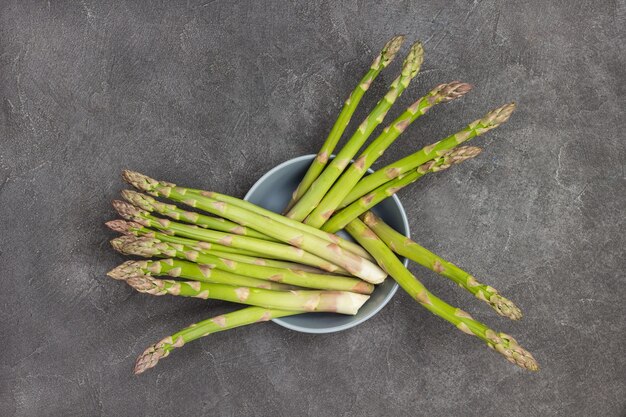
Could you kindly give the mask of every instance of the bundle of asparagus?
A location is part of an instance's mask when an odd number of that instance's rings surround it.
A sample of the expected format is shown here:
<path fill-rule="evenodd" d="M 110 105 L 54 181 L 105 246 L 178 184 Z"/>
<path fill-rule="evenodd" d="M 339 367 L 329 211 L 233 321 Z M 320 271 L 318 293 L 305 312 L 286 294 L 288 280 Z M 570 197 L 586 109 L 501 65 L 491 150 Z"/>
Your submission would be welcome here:
<path fill-rule="evenodd" d="M 175 348 L 207 335 L 253 323 L 306 312 L 330 312 L 355 315 L 376 288 L 389 275 L 423 307 L 453 324 L 463 332 L 476 336 L 513 363 L 530 370 L 539 369 L 534 358 L 509 335 L 497 332 L 435 296 L 399 261 L 394 252 L 446 277 L 489 305 L 500 315 L 515 320 L 522 317 L 520 309 L 490 286 L 479 282 L 467 272 L 395 231 L 369 210 L 381 201 L 428 174 L 438 172 L 478 155 L 482 149 L 461 144 L 506 122 L 515 108 L 514 104 L 503 105 L 468 125 L 462 130 L 365 176 L 366 172 L 383 153 L 415 121 L 438 104 L 455 100 L 470 91 L 471 86 L 457 81 L 437 86 L 410 106 L 390 124 L 350 163 L 418 72 L 423 60 L 423 49 L 419 42 L 412 45 L 399 75 L 392 83 L 387 93 L 362 122 L 334 159 L 330 158 L 363 96 L 379 73 L 391 63 L 404 41 L 404 36 L 396 36 L 385 45 L 344 105 L 329 135 L 292 197 L 283 216 L 237 198 L 215 192 L 182 187 L 128 170 L 123 172 L 123 179 L 139 191 L 123 190 L 124 201 L 113 201 L 114 207 L 123 220 L 108 221 L 107 226 L 123 235 L 110 241 L 120 253 L 156 259 L 126 262 L 108 273 L 111 278 L 124 281 L 141 293 L 224 300 L 249 306 L 240 310 L 210 318 L 171 335 L 146 349 L 137 360 L 134 371 L 139 374 L 152 367 Z M 359 244 L 346 240 L 333 233 L 346 229 Z M 153 197 L 168 199 L 180 205 L 162 202 Z"/>

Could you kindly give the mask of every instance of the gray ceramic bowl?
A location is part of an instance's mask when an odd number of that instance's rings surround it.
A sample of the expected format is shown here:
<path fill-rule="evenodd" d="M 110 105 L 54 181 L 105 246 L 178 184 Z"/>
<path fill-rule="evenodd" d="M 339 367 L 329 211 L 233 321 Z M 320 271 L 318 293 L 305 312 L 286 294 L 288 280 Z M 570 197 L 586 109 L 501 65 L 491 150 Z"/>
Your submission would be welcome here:
<path fill-rule="evenodd" d="M 395 294 L 398 286 L 393 280 L 389 278 L 375 290 L 368 301 L 362 306 L 357 315 L 352 316 L 329 313 L 310 313 L 273 320 L 279 325 L 297 331 L 309 333 L 330 333 L 348 329 L 358 325 L 373 316 L 383 308 Z M 252 187 L 243 199 L 275 212 L 281 212 L 287 204 L 293 192 L 306 172 L 315 155 L 305 155 L 287 161 L 275 167 L 260 178 Z M 376 206 L 373 211 L 392 227 L 408 237 L 409 233 L 409 227 L 405 212 L 399 199 L 395 195 L 391 198 L 387 199 Z M 345 232 L 339 232 L 342 237 L 352 240 Z M 408 260 L 402 259 L 406 266 Z"/>

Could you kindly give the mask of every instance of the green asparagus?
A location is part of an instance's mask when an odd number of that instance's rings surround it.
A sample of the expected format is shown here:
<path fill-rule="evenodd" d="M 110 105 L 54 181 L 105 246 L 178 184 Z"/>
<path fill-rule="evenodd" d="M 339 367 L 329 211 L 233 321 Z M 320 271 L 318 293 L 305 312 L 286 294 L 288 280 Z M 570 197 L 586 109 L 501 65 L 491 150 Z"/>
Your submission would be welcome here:
<path fill-rule="evenodd" d="M 129 236 L 122 236 L 111 240 L 111 244 L 115 250 L 124 254 L 135 255 L 148 258 L 153 257 L 176 258 L 193 262 L 212 268 L 250 277 L 302 287 L 356 292 L 370 294 L 373 290 L 373 285 L 355 278 L 312 273 L 301 271 L 242 263 L 197 251 L 184 245 L 167 243 L 153 238 Z"/>
<path fill-rule="evenodd" d="M 268 309 L 260 307 L 248 307 L 229 313 L 220 315 L 194 324 L 165 338 L 153 345 L 147 348 L 137 359 L 134 367 L 134 374 L 140 374 L 155 366 L 160 359 L 168 356 L 173 349 L 181 347 L 185 344 L 211 334 L 254 323 L 267 321 L 276 318 L 298 314 L 300 312 L 272 309 Z"/>
<path fill-rule="evenodd" d="M 482 118 L 471 123 L 462 130 L 440 141 L 427 146 L 417 152 L 384 167 L 370 175 L 363 177 L 344 199 L 338 208 L 343 208 L 394 178 L 413 170 L 419 166 L 466 141 L 483 134 L 499 126 L 508 120 L 515 107 L 515 103 L 510 103 L 490 112 Z"/>
<path fill-rule="evenodd" d="M 481 152 L 480 148 L 467 146 L 465 147 L 455 148 L 446 152 L 423 164 L 416 169 L 389 181 L 336 213 L 323 227 L 324 230 L 335 232 L 344 228 L 348 223 L 379 203 L 420 178 L 428 173 L 441 171 L 465 160 L 476 156 Z"/>
<path fill-rule="evenodd" d="M 181 281 L 157 279 L 147 275 L 136 275 L 125 279 L 126 283 L 140 292 L 158 296 L 167 294 L 178 296 L 206 299 L 214 299 L 268 308 L 282 309 L 291 311 L 322 312 L 331 312 L 349 315 L 355 315 L 363 304 L 369 299 L 367 295 L 344 291 L 299 290 L 293 291 L 276 291 L 247 287 L 237 287 L 229 285 L 195 281 Z"/>
<path fill-rule="evenodd" d="M 471 293 L 477 298 L 487 303 L 499 314 L 514 320 L 519 320 L 522 316 L 521 310 L 513 302 L 502 296 L 492 287 L 479 282 L 470 274 L 428 250 L 395 230 L 371 212 L 367 212 L 361 218 L 370 229 L 396 253 L 409 259 L 451 280 Z"/>
<path fill-rule="evenodd" d="M 168 198 L 228 219 L 247 226 L 281 241 L 318 256 L 362 279 L 374 284 L 382 282 L 386 278 L 386 273 L 373 263 L 350 252 L 343 250 L 338 244 L 329 242 L 318 237 L 314 234 L 291 227 L 254 212 L 192 192 L 170 183 L 160 182 L 141 174 L 126 170 L 123 175 L 124 179 L 136 188 L 158 197 L 160 196 Z"/>
<path fill-rule="evenodd" d="M 471 90 L 471 85 L 459 82 L 454 82 L 447 84 L 442 84 L 436 87 L 423 97 L 419 99 L 409 107 L 389 125 L 382 132 L 345 171 L 306 219 L 306 223 L 319 228 L 327 221 L 341 202 L 372 165 L 384 152 L 407 128 L 411 124 L 437 104 L 451 101 L 464 95 Z"/>
<path fill-rule="evenodd" d="M 411 48 L 407 57 L 404 62 L 401 75 L 393 81 L 388 92 L 363 121 L 358 128 L 338 154 L 328 165 L 306 192 L 287 213 L 287 217 L 302 222 L 321 200 L 332 185 L 341 174 L 377 126 L 382 123 L 387 113 L 396 100 L 408 86 L 411 81 L 417 74 L 423 61 L 423 49 L 421 43 L 417 42 Z M 311 222 L 311 226 L 319 226 Z"/>
<path fill-rule="evenodd" d="M 347 99 L 337 119 L 330 132 L 304 177 L 293 194 L 291 200 L 286 209 L 287 212 L 304 194 L 321 173 L 326 165 L 331 154 L 335 148 L 351 119 L 353 114 L 366 91 L 368 90 L 371 84 L 381 71 L 391 63 L 404 41 L 404 36 L 395 36 L 385 45 L 380 53 L 373 62 L 368 71 Z"/>
<path fill-rule="evenodd" d="M 523 348 L 510 336 L 504 333 L 497 333 L 484 324 L 474 319 L 467 313 L 446 303 L 428 291 L 425 287 L 402 263 L 377 235 L 372 231 L 360 219 L 355 219 L 345 228 L 351 235 L 376 258 L 378 262 L 411 297 L 431 312 L 445 319 L 467 334 L 475 336 L 481 339 L 491 348 L 502 354 L 508 361 L 528 370 L 538 370 L 538 364 L 530 353 Z"/>

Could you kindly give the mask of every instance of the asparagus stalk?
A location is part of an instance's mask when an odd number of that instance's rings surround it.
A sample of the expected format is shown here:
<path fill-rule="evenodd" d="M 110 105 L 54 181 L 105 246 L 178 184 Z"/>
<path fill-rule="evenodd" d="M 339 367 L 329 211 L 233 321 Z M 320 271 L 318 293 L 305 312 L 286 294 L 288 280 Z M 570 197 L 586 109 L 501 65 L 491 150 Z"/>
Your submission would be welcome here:
<path fill-rule="evenodd" d="M 347 240 L 343 239 L 338 236 L 306 225 L 300 222 L 293 220 L 244 200 L 238 198 L 215 192 L 195 189 L 187 189 L 187 193 L 197 194 L 247 210 L 268 218 L 291 228 L 313 235 L 330 243 L 334 243 L 343 249 L 356 255 L 369 260 L 373 260 L 370 254 L 357 244 Z"/>
<path fill-rule="evenodd" d="M 265 234 L 327 260 L 331 263 L 339 266 L 357 277 L 374 284 L 382 282 L 386 278 L 386 273 L 373 263 L 350 252 L 343 250 L 337 243 L 330 243 L 312 233 L 294 228 L 254 212 L 192 192 L 170 183 L 160 183 L 153 179 L 138 173 L 126 170 L 123 175 L 126 181 L 138 189 L 146 192 L 154 196 L 162 196 L 200 209 L 250 227 Z M 308 227 L 312 230 L 316 229 Z"/>
<path fill-rule="evenodd" d="M 378 103 L 372 111 L 364 120 L 335 158 L 332 160 L 307 191 L 287 213 L 287 217 L 310 224 L 305 219 L 320 201 L 362 146 L 373 131 L 384 119 L 388 111 L 396 100 L 408 86 L 412 79 L 416 76 L 423 61 L 423 49 L 421 43 L 417 42 L 411 48 L 407 57 L 404 62 L 401 75 L 395 79 L 386 95 Z"/>
<path fill-rule="evenodd" d="M 321 173 L 326 165 L 330 156 L 335 148 L 351 119 L 353 114 L 366 91 L 368 90 L 371 84 L 381 71 L 391 63 L 404 41 L 404 36 L 395 36 L 389 41 L 385 45 L 382 50 L 372 63 L 369 70 L 361 80 L 358 85 L 352 92 L 346 101 L 337 119 L 330 132 L 304 177 L 294 192 L 291 200 L 286 209 L 287 212 L 304 194 Z"/>
<path fill-rule="evenodd" d="M 140 374 L 155 366 L 161 358 L 167 357 L 173 349 L 181 347 L 185 344 L 211 334 L 259 322 L 268 321 L 272 319 L 297 314 L 298 312 L 257 307 L 248 307 L 229 313 L 217 316 L 194 324 L 161 340 L 155 344 L 150 346 L 140 355 L 136 361 L 134 369 L 134 374 Z"/>
<path fill-rule="evenodd" d="M 538 370 L 538 365 L 532 355 L 518 344 L 515 339 L 504 333 L 497 333 L 484 324 L 474 319 L 467 313 L 446 303 L 428 291 L 425 287 L 399 260 L 378 236 L 373 232 L 360 219 L 356 219 L 347 226 L 346 230 L 372 254 L 383 268 L 387 270 L 390 274 L 407 293 L 426 309 L 448 321 L 467 334 L 475 336 L 484 341 L 487 345 L 503 355 L 508 361 L 528 370 Z"/>
<path fill-rule="evenodd" d="M 345 171 L 307 218 L 306 223 L 319 228 L 327 221 L 346 196 L 372 165 L 384 152 L 407 128 L 411 124 L 431 108 L 440 103 L 444 103 L 460 97 L 470 91 L 471 85 L 456 81 L 448 84 L 441 84 L 419 99 L 409 107 L 389 125 L 382 132 Z"/>
<path fill-rule="evenodd" d="M 465 160 L 476 156 L 481 152 L 480 148 L 467 146 L 453 149 L 445 152 L 442 156 L 434 157 L 436 158 L 423 164 L 416 169 L 400 176 L 386 183 L 337 212 L 329 221 L 324 224 L 323 230 L 335 232 L 342 229 L 353 220 L 379 203 L 420 178 L 428 173 L 441 171 Z"/>
<path fill-rule="evenodd" d="M 144 237 L 138 238 L 134 236 L 121 236 L 110 241 L 114 249 L 124 254 L 141 256 L 148 258 L 153 257 L 176 258 L 201 264 L 206 268 L 216 269 L 250 277 L 307 288 L 344 291 L 351 291 L 356 293 L 369 294 L 374 290 L 372 285 L 358 279 L 348 277 L 317 274 L 301 271 L 240 263 L 229 259 L 221 258 L 194 250 L 188 246 L 163 242 L 156 239 Z"/>
<path fill-rule="evenodd" d="M 482 118 L 471 123 L 462 130 L 440 141 L 427 146 L 419 151 L 382 168 L 370 175 L 366 176 L 359 181 L 344 199 L 338 208 L 343 208 L 389 181 L 403 174 L 413 170 L 419 166 L 453 148 L 464 142 L 481 135 L 499 126 L 508 120 L 515 107 L 515 103 L 510 103 L 490 112 Z"/>
<path fill-rule="evenodd" d="M 303 271 L 324 274 L 328 272 L 303 264 L 264 258 L 258 256 L 255 252 L 251 252 L 240 249 L 207 242 L 173 236 L 147 228 L 138 223 L 122 220 L 114 220 L 104 223 L 111 229 L 117 232 L 127 235 L 141 236 L 154 238 L 164 242 L 182 244 L 200 252 L 207 253 L 215 256 L 249 264 L 282 268 L 286 268 L 298 271 Z"/>
<path fill-rule="evenodd" d="M 276 291 L 247 287 L 242 287 L 197 281 L 180 281 L 157 279 L 147 275 L 135 275 L 124 281 L 139 292 L 158 296 L 167 294 L 178 296 L 206 299 L 214 299 L 268 308 L 282 309 L 291 311 L 322 312 L 331 312 L 349 315 L 355 315 L 363 304 L 369 299 L 368 295 L 360 294 L 344 291 L 322 291 L 316 290 Z"/>
<path fill-rule="evenodd" d="M 497 290 L 479 282 L 470 274 L 453 264 L 449 262 L 396 231 L 371 212 L 367 212 L 362 217 L 363 222 L 384 242 L 396 253 L 409 259 L 453 281 L 479 299 L 487 303 L 499 314 L 514 320 L 520 319 L 522 314 L 519 308 L 512 302 L 499 294 Z"/>
<path fill-rule="evenodd" d="M 152 197 L 132 190 L 122 190 L 122 196 L 129 203 L 150 213 L 155 212 L 166 216 L 178 221 L 194 224 L 204 228 L 219 231 L 271 241 L 276 241 L 268 236 L 225 219 L 217 217 L 207 216 L 202 214 L 181 209 L 175 205 L 160 202 Z"/>
<path fill-rule="evenodd" d="M 280 259 L 292 261 L 321 268 L 330 272 L 337 271 L 339 267 L 315 255 L 293 246 L 275 242 L 270 242 L 259 239 L 205 229 L 152 216 L 150 213 L 123 201 L 114 200 L 113 205 L 116 210 L 124 219 L 139 223 L 146 227 L 150 227 L 164 231 L 171 235 L 184 237 L 234 247 L 259 253 Z"/>
<path fill-rule="evenodd" d="M 241 286 L 259 288 L 278 291 L 287 291 L 299 289 L 300 287 L 293 286 L 235 274 L 228 272 L 210 268 L 210 266 L 193 263 L 176 259 L 168 258 L 169 259 L 152 260 L 127 261 L 107 273 L 108 276 L 117 280 L 126 280 L 134 276 L 140 275 L 165 276 L 178 277 L 198 281 L 236 286 Z"/>

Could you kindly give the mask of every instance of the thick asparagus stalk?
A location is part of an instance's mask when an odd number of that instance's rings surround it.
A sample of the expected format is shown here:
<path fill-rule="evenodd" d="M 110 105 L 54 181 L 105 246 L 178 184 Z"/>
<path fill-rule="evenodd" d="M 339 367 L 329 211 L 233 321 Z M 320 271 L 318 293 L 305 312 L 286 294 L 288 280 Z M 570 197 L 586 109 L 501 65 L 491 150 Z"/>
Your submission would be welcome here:
<path fill-rule="evenodd" d="M 124 254 L 141 256 L 148 258 L 153 257 L 176 258 L 197 263 L 216 269 L 250 277 L 307 288 L 335 290 L 369 294 L 373 291 L 373 286 L 366 282 L 354 278 L 305 272 L 279 268 L 242 263 L 200 252 L 184 245 L 162 242 L 156 239 L 144 237 L 138 238 L 134 236 L 121 236 L 110 241 L 114 249 Z"/>
<path fill-rule="evenodd" d="M 130 286 L 140 292 L 158 296 L 167 294 L 178 296 L 206 299 L 214 299 L 268 308 L 282 309 L 291 311 L 322 312 L 331 312 L 349 315 L 355 315 L 360 307 L 369 299 L 368 295 L 360 294 L 344 291 L 322 291 L 314 290 L 276 291 L 247 287 L 238 287 L 227 285 L 196 281 L 180 281 L 156 279 L 148 275 L 136 275 L 125 280 Z"/>
<path fill-rule="evenodd" d="M 476 156 L 481 152 L 480 148 L 467 146 L 453 149 L 445 152 L 442 156 L 434 157 L 436 158 L 423 164 L 416 169 L 400 176 L 386 183 L 337 212 L 329 221 L 324 224 L 323 229 L 327 231 L 331 231 L 335 232 L 342 229 L 353 220 L 385 199 L 396 193 L 403 188 L 409 185 L 428 173 L 441 171 L 465 160 Z"/>
<path fill-rule="evenodd" d="M 355 219 L 345 228 L 351 235 L 376 258 L 379 263 L 411 297 L 428 310 L 448 321 L 467 334 L 476 336 L 482 340 L 491 348 L 502 354 L 507 360 L 523 368 L 531 370 L 538 370 L 538 365 L 530 353 L 517 344 L 516 340 L 504 333 L 497 333 L 484 324 L 474 319 L 467 313 L 446 303 L 428 291 L 425 287 L 399 260 L 395 255 L 376 234 L 369 229 L 361 220 Z"/>
<path fill-rule="evenodd" d="M 107 273 L 108 276 L 117 280 L 125 280 L 138 275 L 167 276 L 183 278 L 198 281 L 236 286 L 241 286 L 259 288 L 278 291 L 287 291 L 300 289 L 300 287 L 293 286 L 231 273 L 211 268 L 210 266 L 193 263 L 176 259 L 168 258 L 169 259 L 152 260 L 127 261 Z"/>
<path fill-rule="evenodd" d="M 217 217 L 207 216 L 202 214 L 181 209 L 175 205 L 161 202 L 148 195 L 137 192 L 133 190 L 122 190 L 122 195 L 124 199 L 133 205 L 151 213 L 155 212 L 166 216 L 178 221 L 194 224 L 204 228 L 219 231 L 271 241 L 275 241 L 273 238 L 225 219 Z"/>
<path fill-rule="evenodd" d="M 377 266 L 369 261 L 342 249 L 337 243 L 330 243 L 314 234 L 291 227 L 259 214 L 197 193 L 190 192 L 186 189 L 170 183 L 160 183 L 153 179 L 138 173 L 130 171 L 124 171 L 124 179 L 138 189 L 155 196 L 162 196 L 195 207 L 254 229 L 286 243 L 318 256 L 362 279 L 375 284 L 382 282 L 387 274 Z"/>
<path fill-rule="evenodd" d="M 421 43 L 417 42 L 411 48 L 407 57 L 404 62 L 401 75 L 395 79 L 387 93 L 360 125 L 338 154 L 328 165 L 306 192 L 287 213 L 287 217 L 299 221 L 303 221 L 322 199 L 326 193 L 366 141 L 376 127 L 380 124 L 395 101 L 408 86 L 411 80 L 416 76 L 423 61 L 423 50 Z"/>
<path fill-rule="evenodd" d="M 353 114 L 366 91 L 368 90 L 371 84 L 381 71 L 391 63 L 404 41 L 404 36 L 395 36 L 385 45 L 380 53 L 373 62 L 369 70 L 361 80 L 356 88 L 352 92 L 346 101 L 337 119 L 330 132 L 304 177 L 293 194 L 291 200 L 286 209 L 287 212 L 304 194 L 321 173 L 326 165 L 331 154 L 335 148 L 351 119 Z"/>
<path fill-rule="evenodd" d="M 306 219 L 307 224 L 319 228 L 327 221 L 346 196 L 372 165 L 384 152 L 406 129 L 412 123 L 434 106 L 440 103 L 444 103 L 460 97 L 470 91 L 471 85 L 459 82 L 453 82 L 448 84 L 441 84 L 407 108 L 404 112 L 389 125 L 382 132 L 345 171 Z"/>
<path fill-rule="evenodd" d="M 229 313 L 217 316 L 194 324 L 161 340 L 155 344 L 150 346 L 140 355 L 136 361 L 134 369 L 134 374 L 139 374 L 155 366 L 160 359 L 168 356 L 173 349 L 181 347 L 185 344 L 197 339 L 219 332 L 254 323 L 267 321 L 276 318 L 297 314 L 298 312 L 257 307 L 248 307 Z"/>
<path fill-rule="evenodd" d="M 114 220 L 105 223 L 107 227 L 117 232 L 128 235 L 141 236 L 154 238 L 164 242 L 180 244 L 187 246 L 194 250 L 201 252 L 210 254 L 215 256 L 249 264 L 282 268 L 286 268 L 298 271 L 303 271 L 324 274 L 328 272 L 303 264 L 260 257 L 254 252 L 247 251 L 240 249 L 208 242 L 173 236 L 147 228 L 138 223 L 124 220 Z"/>
<path fill-rule="evenodd" d="M 269 242 L 265 240 L 210 230 L 155 217 L 148 212 L 122 201 L 114 200 L 113 205 L 116 210 L 123 218 L 149 227 L 167 232 L 167 234 L 234 247 L 281 259 L 318 267 L 330 272 L 337 271 L 339 267 L 317 256 L 296 247 L 277 242 Z"/>
<path fill-rule="evenodd" d="M 367 212 L 361 217 L 364 223 L 391 249 L 396 253 L 409 259 L 451 280 L 474 295 L 479 299 L 489 304 L 499 314 L 514 320 L 520 319 L 522 314 L 519 308 L 512 302 L 499 294 L 497 290 L 476 280 L 472 275 L 428 250 L 395 230 L 371 212 Z"/>
<path fill-rule="evenodd" d="M 344 199 L 338 208 L 343 208 L 394 178 L 413 170 L 419 166 L 466 141 L 483 134 L 499 126 L 508 120 L 515 107 L 515 103 L 510 103 L 490 112 L 482 118 L 471 123 L 462 130 L 440 141 L 427 146 L 417 152 L 384 167 L 370 175 L 363 177 Z"/>

